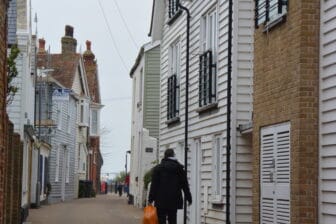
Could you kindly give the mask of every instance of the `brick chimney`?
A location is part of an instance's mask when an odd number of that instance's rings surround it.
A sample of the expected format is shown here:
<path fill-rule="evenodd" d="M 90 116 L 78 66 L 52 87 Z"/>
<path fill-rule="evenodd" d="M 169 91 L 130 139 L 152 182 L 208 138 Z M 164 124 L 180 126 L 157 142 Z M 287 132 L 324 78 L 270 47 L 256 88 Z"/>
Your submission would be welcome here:
<path fill-rule="evenodd" d="M 87 40 L 86 43 L 86 50 L 83 55 L 84 61 L 94 61 L 95 57 L 96 56 L 92 53 L 91 48 L 91 41 Z"/>
<path fill-rule="evenodd" d="M 44 53 L 46 53 L 45 46 L 45 40 L 43 39 L 39 39 L 39 45 L 38 52 L 39 54 Z"/>
<path fill-rule="evenodd" d="M 66 36 L 62 37 L 61 43 L 62 41 L 62 54 L 69 53 L 76 53 L 77 41 L 74 37 L 73 39 L 73 34 L 74 28 L 72 26 L 66 25 L 65 30 L 65 35 Z"/>

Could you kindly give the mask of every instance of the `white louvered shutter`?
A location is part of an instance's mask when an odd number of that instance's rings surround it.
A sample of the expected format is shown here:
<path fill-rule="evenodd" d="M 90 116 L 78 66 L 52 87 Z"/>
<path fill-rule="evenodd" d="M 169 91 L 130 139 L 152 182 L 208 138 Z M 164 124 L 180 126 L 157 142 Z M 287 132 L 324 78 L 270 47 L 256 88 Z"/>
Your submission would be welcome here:
<path fill-rule="evenodd" d="M 263 128 L 261 131 L 261 170 L 260 168 L 261 176 L 261 214 L 261 224 L 271 224 L 275 223 L 284 224 L 290 224 L 290 125 L 286 123 L 279 125 Z"/>

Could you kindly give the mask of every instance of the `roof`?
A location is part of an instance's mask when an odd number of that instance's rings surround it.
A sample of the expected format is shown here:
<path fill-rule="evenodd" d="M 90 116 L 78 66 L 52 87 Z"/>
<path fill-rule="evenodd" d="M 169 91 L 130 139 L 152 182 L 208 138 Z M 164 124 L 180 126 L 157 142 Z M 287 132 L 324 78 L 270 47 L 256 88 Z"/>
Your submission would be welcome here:
<path fill-rule="evenodd" d="M 38 67 L 45 67 L 55 70 L 50 73 L 53 78 L 59 82 L 65 87 L 71 89 L 73 85 L 74 80 L 80 61 L 80 54 L 50 54 L 52 55 L 44 54 L 38 54 L 37 68 Z"/>
<path fill-rule="evenodd" d="M 141 47 L 141 48 L 136 59 L 135 63 L 132 68 L 130 72 L 130 76 L 132 79 L 133 75 L 133 74 L 137 68 L 140 63 L 142 57 L 144 53 L 144 47 Z"/>

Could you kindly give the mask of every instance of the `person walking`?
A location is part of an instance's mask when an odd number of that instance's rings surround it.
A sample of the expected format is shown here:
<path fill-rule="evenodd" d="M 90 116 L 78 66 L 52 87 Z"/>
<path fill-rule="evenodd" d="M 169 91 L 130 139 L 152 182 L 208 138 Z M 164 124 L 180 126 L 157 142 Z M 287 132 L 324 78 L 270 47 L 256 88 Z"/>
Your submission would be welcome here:
<path fill-rule="evenodd" d="M 118 186 L 117 189 L 118 187 L 118 191 L 120 198 L 122 195 L 122 188 L 123 188 L 121 183 L 119 182 Z"/>
<path fill-rule="evenodd" d="M 168 217 L 168 224 L 177 224 L 177 210 L 183 208 L 183 204 L 182 191 L 183 191 L 185 198 L 190 206 L 192 202 L 192 197 L 190 191 L 186 173 L 183 167 L 177 160 L 173 149 L 167 149 L 164 153 L 164 157 L 158 165 L 153 168 L 152 179 L 148 199 L 149 204 L 154 204 L 157 209 L 159 224 L 165 224 Z"/>

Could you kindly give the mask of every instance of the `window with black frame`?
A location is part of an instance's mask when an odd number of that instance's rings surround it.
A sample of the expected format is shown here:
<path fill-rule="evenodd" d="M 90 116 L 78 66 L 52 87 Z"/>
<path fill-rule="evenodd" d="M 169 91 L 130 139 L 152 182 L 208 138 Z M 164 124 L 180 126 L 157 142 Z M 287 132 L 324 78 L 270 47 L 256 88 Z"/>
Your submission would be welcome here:
<path fill-rule="evenodd" d="M 213 10 L 208 13 L 202 17 L 201 22 L 201 49 L 202 53 L 199 58 L 199 107 L 203 107 L 215 103 L 217 99 L 217 71 L 216 67 L 217 55 L 217 11 Z"/>
<path fill-rule="evenodd" d="M 181 10 L 179 6 L 179 1 L 181 0 L 168 0 L 168 15 L 170 22 L 174 22 L 172 21 L 177 17 L 178 17 L 179 14 L 181 14 Z"/>
<path fill-rule="evenodd" d="M 179 88 L 180 78 L 180 43 L 181 42 L 177 41 L 172 44 L 171 45 L 169 49 L 169 76 L 167 82 L 167 120 L 169 121 L 175 118 L 178 118 L 179 114 L 180 94 Z"/>
<path fill-rule="evenodd" d="M 288 6 L 288 0 L 255 0 L 255 23 L 256 27 L 257 27 L 262 24 L 266 24 L 278 21 L 283 18 L 283 16 L 287 14 Z"/>

